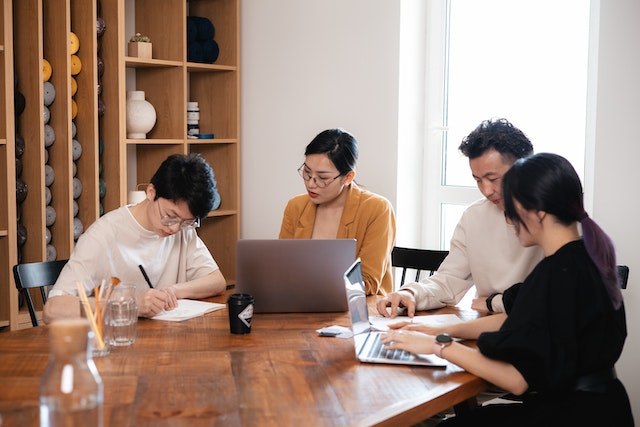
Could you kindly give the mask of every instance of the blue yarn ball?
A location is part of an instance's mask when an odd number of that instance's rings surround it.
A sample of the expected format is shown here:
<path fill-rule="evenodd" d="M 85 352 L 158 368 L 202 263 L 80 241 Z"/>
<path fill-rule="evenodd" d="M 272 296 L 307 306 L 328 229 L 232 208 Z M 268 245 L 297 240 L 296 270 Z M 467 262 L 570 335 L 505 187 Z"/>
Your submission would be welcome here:
<path fill-rule="evenodd" d="M 212 39 L 202 42 L 203 50 L 203 62 L 207 63 L 211 63 L 215 62 L 218 58 L 219 54 L 219 46 L 215 40 Z"/>

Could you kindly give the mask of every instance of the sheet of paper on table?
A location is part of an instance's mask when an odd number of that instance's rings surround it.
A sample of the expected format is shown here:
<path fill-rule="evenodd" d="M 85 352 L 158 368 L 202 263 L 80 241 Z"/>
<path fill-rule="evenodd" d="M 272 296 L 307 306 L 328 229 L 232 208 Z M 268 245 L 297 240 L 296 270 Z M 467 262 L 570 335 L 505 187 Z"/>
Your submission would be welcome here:
<path fill-rule="evenodd" d="M 178 299 L 178 307 L 172 310 L 163 312 L 151 318 L 155 320 L 175 321 L 179 322 L 201 316 L 207 313 L 225 308 L 227 304 L 214 303 L 202 301 L 185 299 Z"/>
<path fill-rule="evenodd" d="M 441 327 L 464 322 L 456 315 L 454 314 L 436 314 L 432 315 L 413 316 L 413 323 L 423 324 L 432 327 Z M 398 316 L 394 318 L 389 318 L 379 315 L 370 316 L 370 321 L 373 327 L 383 331 L 388 329 L 388 325 L 401 322 L 411 322 L 411 318 L 407 316 Z"/>

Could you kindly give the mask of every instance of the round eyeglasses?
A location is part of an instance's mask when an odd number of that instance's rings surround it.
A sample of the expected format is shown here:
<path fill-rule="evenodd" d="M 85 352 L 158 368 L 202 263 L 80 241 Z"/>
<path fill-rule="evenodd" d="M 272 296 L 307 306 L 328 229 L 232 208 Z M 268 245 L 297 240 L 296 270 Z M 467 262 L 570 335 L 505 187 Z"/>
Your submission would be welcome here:
<path fill-rule="evenodd" d="M 317 177 L 312 176 L 305 168 L 305 163 L 299 167 L 297 171 L 304 181 L 310 181 L 312 178 L 314 182 L 319 188 L 325 188 L 342 175 L 342 173 L 333 178 L 329 178 L 325 179 Z"/>
<path fill-rule="evenodd" d="M 184 220 L 178 217 L 167 215 L 162 215 L 160 208 L 160 197 L 157 200 L 158 209 L 160 217 L 160 223 L 165 226 L 169 227 L 174 225 L 179 224 L 181 229 L 188 228 L 196 228 L 200 226 L 200 220 L 198 217 L 191 219 Z"/>

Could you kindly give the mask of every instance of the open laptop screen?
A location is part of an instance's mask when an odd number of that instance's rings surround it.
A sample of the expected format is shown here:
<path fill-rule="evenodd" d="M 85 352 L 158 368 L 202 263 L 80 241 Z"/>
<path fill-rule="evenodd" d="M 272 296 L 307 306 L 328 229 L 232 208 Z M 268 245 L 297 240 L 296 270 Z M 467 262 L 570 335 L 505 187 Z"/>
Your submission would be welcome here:
<path fill-rule="evenodd" d="M 345 274 L 345 283 L 349 308 L 352 324 L 352 330 L 355 335 L 370 331 L 370 326 L 366 296 L 361 267 L 361 260 L 358 258 Z"/>

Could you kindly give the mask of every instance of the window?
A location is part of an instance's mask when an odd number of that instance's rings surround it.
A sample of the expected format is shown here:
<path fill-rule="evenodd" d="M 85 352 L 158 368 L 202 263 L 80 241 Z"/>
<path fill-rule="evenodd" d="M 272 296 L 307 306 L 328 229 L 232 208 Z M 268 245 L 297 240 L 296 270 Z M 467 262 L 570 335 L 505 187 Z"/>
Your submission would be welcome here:
<path fill-rule="evenodd" d="M 423 135 L 421 147 L 413 145 L 413 154 L 420 149 L 422 164 L 413 164 L 424 172 L 418 190 L 405 188 L 406 177 L 399 176 L 398 205 L 399 228 L 398 241 L 407 245 L 447 248 L 454 228 L 465 206 L 482 197 L 471 176 L 467 159 L 457 150 L 461 140 L 483 120 L 492 117 L 505 117 L 529 136 L 536 152 L 551 151 L 567 157 L 579 173 L 584 184 L 586 151 L 589 129 L 587 125 L 588 107 L 591 1 L 584 0 L 433 0 L 422 4 L 412 1 L 403 2 L 401 46 L 401 144 L 412 136 Z M 404 197 L 419 197 L 422 201 L 420 209 L 403 213 Z M 402 117 L 411 111 L 425 116 L 420 128 Z M 411 162 L 407 148 L 401 148 L 399 154 L 401 172 Z M 412 240 L 408 224 L 420 231 L 420 241 Z M 407 71 L 406 67 L 421 66 L 423 72 Z M 420 64 L 412 55 L 424 56 Z M 424 84 L 416 89 L 422 77 Z"/>

